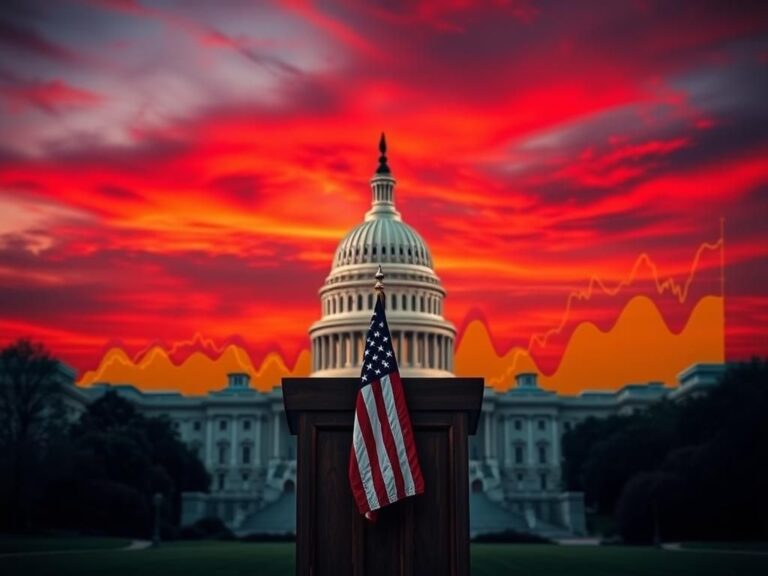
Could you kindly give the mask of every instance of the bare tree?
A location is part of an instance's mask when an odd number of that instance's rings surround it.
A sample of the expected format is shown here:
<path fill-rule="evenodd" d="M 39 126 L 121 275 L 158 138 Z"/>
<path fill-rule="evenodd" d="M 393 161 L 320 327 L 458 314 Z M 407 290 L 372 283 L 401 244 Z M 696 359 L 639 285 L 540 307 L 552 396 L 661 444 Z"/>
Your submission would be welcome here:
<path fill-rule="evenodd" d="M 0 351 L 0 448 L 2 458 L 5 462 L 3 473 L 7 487 L 6 495 L 9 499 L 7 503 L 8 519 L 11 528 L 25 528 L 28 491 L 24 489 L 30 485 L 30 474 L 57 420 L 56 400 L 58 396 L 59 385 L 57 377 L 59 363 L 50 354 L 42 344 L 21 339 Z"/>

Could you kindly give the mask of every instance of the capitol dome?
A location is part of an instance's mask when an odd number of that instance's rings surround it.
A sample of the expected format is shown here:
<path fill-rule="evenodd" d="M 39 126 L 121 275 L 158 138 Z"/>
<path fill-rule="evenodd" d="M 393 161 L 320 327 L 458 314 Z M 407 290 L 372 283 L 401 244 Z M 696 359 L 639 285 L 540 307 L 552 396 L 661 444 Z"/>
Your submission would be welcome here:
<path fill-rule="evenodd" d="M 334 267 L 352 264 L 360 264 L 375 260 L 379 263 L 409 263 L 432 267 L 432 259 L 427 245 L 418 233 L 399 218 L 383 218 L 377 217 L 366 221 L 353 228 L 341 242 L 336 251 L 333 263 Z"/>
<path fill-rule="evenodd" d="M 385 301 L 390 329 L 401 374 L 405 376 L 452 376 L 455 329 L 442 315 L 445 291 L 433 269 L 433 262 L 428 246 L 418 232 L 404 222 L 395 207 L 395 180 L 388 165 L 385 138 L 381 135 L 379 165 L 371 181 L 372 204 L 363 221 L 346 234 L 337 247 L 329 275 L 319 292 L 321 301 L 321 319 L 312 325 L 309 332 L 312 344 L 312 376 L 359 376 L 364 342 L 374 303 L 374 275 L 380 264 L 385 275 Z"/>

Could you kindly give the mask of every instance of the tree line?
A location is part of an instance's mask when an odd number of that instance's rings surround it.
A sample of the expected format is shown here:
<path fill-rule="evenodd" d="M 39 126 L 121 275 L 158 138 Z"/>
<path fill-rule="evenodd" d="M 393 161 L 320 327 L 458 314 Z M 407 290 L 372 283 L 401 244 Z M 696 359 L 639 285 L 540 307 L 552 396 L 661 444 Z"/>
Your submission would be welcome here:
<path fill-rule="evenodd" d="M 689 540 L 766 540 L 768 536 L 768 363 L 755 358 L 752 362 L 729 365 L 719 385 L 702 396 L 676 403 L 666 400 L 631 415 L 588 419 L 563 436 L 563 482 L 567 490 L 584 492 L 586 505 L 598 515 L 613 518 L 618 533 L 624 541 L 632 543 Z"/>
<path fill-rule="evenodd" d="M 180 440 L 169 419 L 144 416 L 127 400 L 110 391 L 88 405 L 78 419 L 68 422 L 63 407 L 59 364 L 41 344 L 20 340 L 0 350 L 0 531 L 23 532 L 57 529 L 119 536 L 148 537 L 151 533 L 154 519 L 153 498 L 156 493 L 162 494 L 161 522 L 163 531 L 172 535 L 178 526 L 181 512 L 181 493 L 185 491 L 208 491 L 210 478 L 204 466 L 193 452 Z"/>

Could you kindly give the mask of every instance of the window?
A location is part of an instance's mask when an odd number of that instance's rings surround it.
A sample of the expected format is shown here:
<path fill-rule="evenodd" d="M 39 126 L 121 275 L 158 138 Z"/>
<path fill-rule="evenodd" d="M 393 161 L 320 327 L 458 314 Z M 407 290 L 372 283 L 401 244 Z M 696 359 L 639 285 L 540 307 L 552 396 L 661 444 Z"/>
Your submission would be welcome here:
<path fill-rule="evenodd" d="M 411 302 L 411 308 L 414 312 L 415 311 L 417 310 L 417 304 L 416 295 L 412 295 Z"/>
<path fill-rule="evenodd" d="M 514 422 L 514 427 L 516 431 L 521 431 L 522 429 L 522 420 L 518 419 L 517 418 Z"/>
<path fill-rule="evenodd" d="M 249 474 L 247 473 L 243 473 L 242 476 L 242 480 L 244 484 L 248 484 L 247 483 L 249 479 Z"/>
<path fill-rule="evenodd" d="M 522 464 L 524 459 L 524 450 L 522 446 L 515 446 L 515 463 L 518 464 Z"/>
<path fill-rule="evenodd" d="M 397 296 L 394 294 L 392 294 L 391 301 L 391 306 L 392 310 L 396 310 L 397 308 Z"/>
<path fill-rule="evenodd" d="M 219 474 L 218 475 L 218 490 L 222 492 L 225 488 L 225 474 L 221 473 Z"/>
<path fill-rule="evenodd" d="M 245 431 L 249 431 L 251 428 L 251 420 L 249 419 L 247 419 L 243 421 L 243 428 Z"/>
<path fill-rule="evenodd" d="M 350 295 L 348 297 L 348 304 L 347 309 L 348 311 L 352 311 L 353 307 L 353 297 L 354 296 Z"/>
<path fill-rule="evenodd" d="M 540 487 L 542 491 L 546 491 L 547 489 L 547 474 L 545 473 L 541 473 L 540 476 Z"/>
<path fill-rule="evenodd" d="M 251 461 L 251 447 L 246 445 L 242 447 L 242 464 L 247 465 L 249 465 Z"/>
<path fill-rule="evenodd" d="M 218 449 L 218 461 L 220 465 L 224 465 L 226 462 L 226 445 L 220 445 Z"/>
<path fill-rule="evenodd" d="M 518 483 L 522 483 L 524 479 L 524 477 L 523 473 L 517 473 L 516 478 Z"/>
<path fill-rule="evenodd" d="M 420 310 L 421 312 L 425 312 L 425 299 L 423 295 L 420 298 Z"/>
<path fill-rule="evenodd" d="M 201 429 L 201 422 L 199 421 L 195 421 L 193 425 L 194 432 L 195 431 L 200 431 Z"/>
<path fill-rule="evenodd" d="M 334 297 L 331 301 L 331 306 L 332 314 L 335 314 L 336 312 L 336 300 Z"/>
<path fill-rule="evenodd" d="M 357 299 L 357 306 L 358 310 L 363 310 L 363 296 L 360 294 Z"/>
<path fill-rule="evenodd" d="M 371 310 L 373 309 L 373 296 L 374 295 L 370 294 L 368 296 L 368 309 Z"/>
<path fill-rule="evenodd" d="M 407 297 L 404 293 L 402 296 L 402 309 L 405 310 L 406 310 L 407 306 Z"/>
<path fill-rule="evenodd" d="M 547 451 L 546 446 L 542 445 L 538 447 L 539 464 L 546 464 L 547 462 Z"/>
<path fill-rule="evenodd" d="M 342 295 L 339 300 L 339 312 L 342 313 L 344 312 L 344 299 Z"/>
<path fill-rule="evenodd" d="M 541 432 L 542 431 L 546 429 L 546 421 L 543 419 L 539 419 L 538 422 L 538 428 Z"/>
<path fill-rule="evenodd" d="M 226 431 L 227 429 L 227 421 L 223 419 L 219 421 L 219 430 L 222 431 Z"/>

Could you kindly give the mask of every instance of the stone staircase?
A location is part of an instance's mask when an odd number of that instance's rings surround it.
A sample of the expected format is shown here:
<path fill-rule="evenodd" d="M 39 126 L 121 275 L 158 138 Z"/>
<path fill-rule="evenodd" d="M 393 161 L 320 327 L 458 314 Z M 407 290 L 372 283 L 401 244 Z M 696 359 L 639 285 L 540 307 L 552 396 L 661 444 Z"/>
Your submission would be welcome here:
<path fill-rule="evenodd" d="M 508 530 L 513 530 L 519 532 L 530 532 L 524 517 L 520 514 L 500 507 L 498 503 L 492 502 L 484 492 L 472 492 L 469 498 L 470 522 L 470 537 L 480 534 L 487 533 L 502 532 Z"/>
<path fill-rule="evenodd" d="M 295 492 L 288 492 L 280 495 L 277 499 L 258 511 L 250 513 L 235 530 L 236 536 L 244 536 L 250 534 L 275 534 L 296 533 L 296 497 Z"/>

